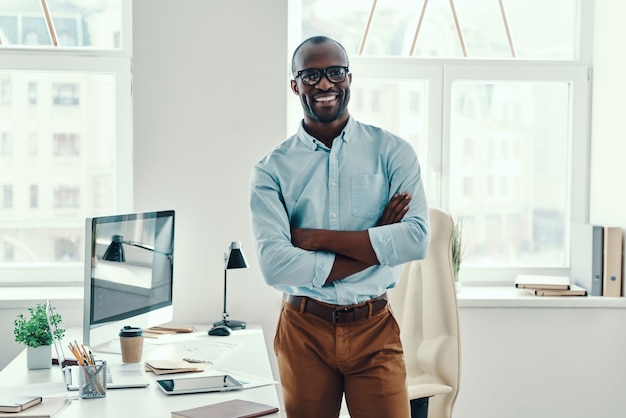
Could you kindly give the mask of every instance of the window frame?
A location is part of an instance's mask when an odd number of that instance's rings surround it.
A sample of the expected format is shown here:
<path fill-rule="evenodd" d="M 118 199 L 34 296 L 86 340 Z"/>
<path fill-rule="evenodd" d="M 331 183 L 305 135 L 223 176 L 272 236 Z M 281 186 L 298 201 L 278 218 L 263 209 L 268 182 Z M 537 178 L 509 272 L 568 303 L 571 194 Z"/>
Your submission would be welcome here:
<path fill-rule="evenodd" d="M 116 169 L 116 185 L 115 206 L 118 211 L 127 212 L 133 209 L 133 156 L 132 121 L 132 2 L 123 1 L 122 6 L 122 40 L 120 48 L 115 50 L 104 50 L 83 48 L 43 47 L 0 47 L 0 69 L 4 71 L 45 72 L 77 72 L 99 74 L 106 73 L 114 75 L 116 80 Z M 8 263 L 0 264 L 0 287 L 5 286 L 75 285 L 83 283 L 84 262 L 69 262 L 67 263 Z M 29 222 L 23 222 L 25 228 Z"/>
<path fill-rule="evenodd" d="M 444 99 L 445 118 L 443 122 L 443 155 L 449 155 L 450 141 L 450 96 L 451 86 L 454 81 L 477 80 L 518 81 L 540 82 L 544 81 L 569 82 L 571 86 L 569 139 L 568 172 L 568 186 L 569 206 L 566 210 L 565 223 L 570 226 L 572 222 L 588 222 L 590 163 L 591 84 L 588 67 L 576 62 L 521 61 L 512 66 L 508 63 L 497 63 L 493 65 L 475 64 L 462 70 L 457 66 L 450 65 L 445 68 L 446 75 L 444 79 L 446 95 Z M 518 274 L 570 275 L 569 263 L 571 243 L 571 233 L 565 237 L 566 266 L 562 267 L 537 266 L 533 267 L 520 266 L 500 267 L 461 266 L 460 279 L 463 283 L 490 284 L 501 282 L 505 284 L 513 283 Z M 448 162 L 444 159 L 442 163 L 442 184 L 449 185 L 450 168 Z M 445 209 L 450 207 L 449 194 L 444 191 L 438 204 Z"/>
<path fill-rule="evenodd" d="M 565 220 L 584 222 L 588 220 L 590 156 L 591 83 L 589 67 L 580 61 L 483 60 L 461 59 L 439 59 L 384 57 L 359 57 L 350 59 L 350 69 L 353 74 L 353 84 L 360 79 L 371 81 L 407 80 L 428 81 L 429 110 L 427 119 L 429 140 L 427 146 L 427 154 L 422 167 L 428 180 L 426 186 L 429 196 L 429 205 L 449 210 L 450 166 L 449 162 L 451 134 L 451 90 L 454 82 L 480 80 L 522 82 L 553 81 L 570 83 L 572 96 L 570 103 L 570 127 L 568 181 L 569 206 Z M 493 267 L 461 266 L 460 281 L 477 285 L 513 283 L 516 274 L 536 274 L 569 275 L 569 267 Z M 565 252 L 569 254 L 569 236 L 567 236 Z"/>

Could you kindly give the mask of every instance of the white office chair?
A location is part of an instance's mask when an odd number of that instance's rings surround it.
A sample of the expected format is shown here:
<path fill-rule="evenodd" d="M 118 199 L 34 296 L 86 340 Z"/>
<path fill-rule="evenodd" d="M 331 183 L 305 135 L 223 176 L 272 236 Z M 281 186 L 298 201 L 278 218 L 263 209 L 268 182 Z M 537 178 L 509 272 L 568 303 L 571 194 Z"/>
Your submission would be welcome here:
<path fill-rule="evenodd" d="M 411 418 L 450 418 L 458 392 L 460 376 L 460 351 L 457 298 L 453 276 L 453 269 L 451 255 L 451 246 L 454 223 L 450 215 L 439 209 L 430 208 L 429 212 L 431 235 L 429 250 L 425 259 L 407 263 L 397 286 L 389 291 L 389 298 L 392 310 L 399 324 L 407 368 L 407 382 L 411 406 Z"/>

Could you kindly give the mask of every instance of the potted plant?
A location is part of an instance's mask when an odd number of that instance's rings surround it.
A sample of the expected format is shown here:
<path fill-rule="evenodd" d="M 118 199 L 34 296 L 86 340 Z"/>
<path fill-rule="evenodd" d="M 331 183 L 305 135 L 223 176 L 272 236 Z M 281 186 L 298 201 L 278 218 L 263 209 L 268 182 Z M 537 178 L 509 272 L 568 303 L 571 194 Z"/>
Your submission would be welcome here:
<path fill-rule="evenodd" d="M 452 242 L 451 246 L 453 269 L 455 285 L 457 292 L 460 291 L 459 272 L 461 263 L 464 257 L 464 251 L 462 239 L 463 226 L 462 225 L 462 219 L 458 218 L 454 225 L 452 237 Z"/>
<path fill-rule="evenodd" d="M 27 346 L 27 364 L 29 369 L 37 369 L 50 368 L 51 364 L 51 346 L 54 339 L 60 339 L 64 336 L 65 330 L 57 326 L 61 324 L 62 319 L 60 314 L 56 313 L 53 307 L 50 317 L 50 324 L 55 330 L 51 334 L 46 313 L 47 304 L 38 304 L 33 308 L 28 308 L 30 315 L 29 319 L 20 313 L 14 321 L 14 331 L 15 341 Z"/>

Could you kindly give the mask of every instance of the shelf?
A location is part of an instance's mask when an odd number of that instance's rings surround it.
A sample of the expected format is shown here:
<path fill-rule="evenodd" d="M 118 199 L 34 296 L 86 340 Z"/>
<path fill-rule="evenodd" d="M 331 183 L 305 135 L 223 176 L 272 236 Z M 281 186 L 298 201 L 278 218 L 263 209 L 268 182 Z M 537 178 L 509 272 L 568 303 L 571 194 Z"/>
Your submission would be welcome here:
<path fill-rule="evenodd" d="M 462 285 L 460 290 L 457 294 L 459 309 L 470 308 L 619 308 L 626 309 L 626 297 L 603 297 L 593 296 L 581 297 L 577 296 L 559 297 L 550 297 L 534 296 L 530 294 L 523 289 L 518 289 L 513 286 L 480 286 Z"/>
<path fill-rule="evenodd" d="M 1 287 L 0 300 L 3 309 L 12 308 L 21 308 L 25 306 L 31 306 L 33 302 L 43 302 L 47 299 L 54 301 L 54 305 L 58 307 L 62 305 L 67 301 L 73 302 L 78 301 L 83 302 L 84 291 L 82 286 L 43 286 L 41 287 L 34 286 L 30 287 Z"/>

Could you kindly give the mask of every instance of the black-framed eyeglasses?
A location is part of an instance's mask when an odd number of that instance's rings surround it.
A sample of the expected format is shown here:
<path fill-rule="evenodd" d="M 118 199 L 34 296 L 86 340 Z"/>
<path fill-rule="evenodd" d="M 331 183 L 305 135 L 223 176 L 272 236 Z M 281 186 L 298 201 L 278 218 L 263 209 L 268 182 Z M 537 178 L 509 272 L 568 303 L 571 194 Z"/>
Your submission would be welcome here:
<path fill-rule="evenodd" d="M 333 83 L 339 83 L 344 82 L 349 71 L 349 67 L 343 66 L 331 66 L 324 69 L 318 69 L 314 68 L 304 69 L 297 72 L 294 78 L 300 77 L 302 83 L 309 86 L 313 86 L 317 84 L 321 81 L 322 76 L 326 76 L 327 79 Z"/>

